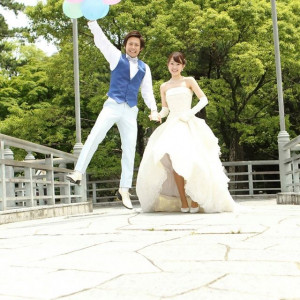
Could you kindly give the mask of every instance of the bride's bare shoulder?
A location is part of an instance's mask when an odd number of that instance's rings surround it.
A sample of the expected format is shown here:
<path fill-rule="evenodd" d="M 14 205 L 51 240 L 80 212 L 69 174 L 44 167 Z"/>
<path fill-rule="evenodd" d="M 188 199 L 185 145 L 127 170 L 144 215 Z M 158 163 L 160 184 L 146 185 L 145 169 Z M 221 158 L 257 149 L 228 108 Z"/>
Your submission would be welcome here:
<path fill-rule="evenodd" d="M 162 92 L 166 92 L 166 91 L 168 88 L 168 82 L 163 82 L 165 83 L 161 84 L 160 89 Z"/>
<path fill-rule="evenodd" d="M 193 89 L 193 87 L 196 87 L 194 86 L 198 84 L 197 83 L 195 79 L 196 78 L 189 76 L 191 77 L 185 77 L 185 83 L 188 88 Z"/>
<path fill-rule="evenodd" d="M 196 81 L 194 77 L 190 76 L 189 77 L 185 77 L 186 84 L 187 83 L 191 84 L 194 83 Z"/>

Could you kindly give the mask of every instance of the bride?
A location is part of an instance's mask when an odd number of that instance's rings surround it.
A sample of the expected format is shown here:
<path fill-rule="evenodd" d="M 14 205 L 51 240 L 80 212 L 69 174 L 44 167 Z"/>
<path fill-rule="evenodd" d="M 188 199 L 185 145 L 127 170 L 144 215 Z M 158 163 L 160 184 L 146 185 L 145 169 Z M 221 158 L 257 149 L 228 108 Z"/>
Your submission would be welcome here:
<path fill-rule="evenodd" d="M 194 115 L 209 103 L 207 98 L 193 77 L 185 77 L 181 75 L 186 63 L 184 56 L 181 52 L 173 52 L 168 59 L 168 69 L 171 75 L 171 79 L 161 85 L 160 90 L 161 94 L 162 108 L 159 114 L 160 120 L 168 116 L 167 120 L 154 131 L 149 140 L 140 165 L 137 178 L 136 190 L 143 212 L 164 211 L 177 211 L 195 213 L 200 211 L 209 213 L 235 210 L 235 204 L 228 190 L 228 184 L 229 180 L 225 173 L 219 157 L 220 151 L 218 140 L 203 119 L 199 119 Z M 193 93 L 199 100 L 197 105 L 191 108 Z"/>

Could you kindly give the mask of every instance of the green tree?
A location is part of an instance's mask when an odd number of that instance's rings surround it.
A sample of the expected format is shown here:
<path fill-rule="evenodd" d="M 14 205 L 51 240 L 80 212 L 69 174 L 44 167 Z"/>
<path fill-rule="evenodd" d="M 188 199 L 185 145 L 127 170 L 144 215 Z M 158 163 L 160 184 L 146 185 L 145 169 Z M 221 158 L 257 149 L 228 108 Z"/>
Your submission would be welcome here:
<path fill-rule="evenodd" d="M 65 140 L 66 121 L 64 117 L 64 108 L 52 104 L 53 93 L 51 88 L 48 83 L 47 68 L 49 59 L 42 51 L 37 49 L 33 46 L 21 46 L 19 60 L 23 62 L 22 65 L 16 68 L 17 75 L 13 76 L 2 75 L 3 81 L 3 85 L 0 92 L 0 103 L 5 107 L 0 128 L 1 132 L 52 147 L 61 148 L 60 143 Z"/>
<path fill-rule="evenodd" d="M 24 5 L 16 2 L 12 2 L 11 0 L 1 0 L 0 3 L 0 7 L 5 10 L 11 10 L 16 14 L 17 14 L 24 9 Z M 1 13 L 0 16 L 0 38 L 1 40 L 8 37 L 13 37 L 15 32 L 15 30 L 9 30 L 8 26 L 3 15 Z"/>
<path fill-rule="evenodd" d="M 13 46 L 6 39 L 11 38 L 15 36 L 15 35 L 21 30 L 17 28 L 13 29 L 9 29 L 8 25 L 3 15 L 1 13 L 0 16 L 0 69 L 12 69 L 13 65 L 15 68 L 15 60 L 13 56 L 12 58 L 11 51 L 13 50 Z M 13 2 L 9 0 L 1 0 L 0 3 L 0 7 L 5 11 L 11 10 L 16 14 L 17 14 L 24 9 L 24 5 L 22 4 Z"/>
<path fill-rule="evenodd" d="M 159 106 L 159 87 L 162 82 L 169 79 L 166 63 L 168 55 L 173 51 L 184 51 L 188 62 L 185 71 L 185 75 L 194 76 L 209 98 L 209 104 L 206 109 L 206 121 L 219 139 L 224 159 L 229 160 L 266 159 L 277 157 L 277 136 L 279 125 L 271 10 L 270 0 L 236 0 L 232 1 L 216 0 L 152 0 L 126 0 L 110 7 L 109 15 L 98 21 L 109 39 L 121 50 L 124 34 L 133 29 L 140 30 L 146 39 L 146 48 L 141 54 L 141 59 L 148 63 L 152 71 L 154 92 Z M 26 12 L 32 21 L 31 35 L 33 39 L 40 35 L 49 40 L 56 43 L 60 51 L 47 62 L 46 74 L 48 87 L 51 91 L 50 105 L 63 109 L 63 115 L 68 121 L 60 126 L 66 131 L 59 141 L 70 146 L 75 142 L 72 35 L 72 22 L 62 12 L 62 0 L 48 0 L 46 4 L 40 2 L 37 6 L 27 8 Z M 299 132 L 300 122 L 297 116 L 300 95 L 299 82 L 300 5 L 298 0 L 280 0 L 277 4 L 283 79 L 284 84 L 287 128 L 292 136 Z M 78 18 L 79 39 L 81 110 L 83 138 L 85 140 L 106 98 L 110 74 L 108 66 L 102 55 L 94 45 L 93 38 L 87 27 L 87 19 Z M 100 147 L 91 165 L 93 172 L 100 174 L 97 166 L 101 165 L 103 171 L 115 162 L 107 160 L 108 150 L 114 153 L 116 162 L 120 157 L 120 141 L 115 128 L 109 134 L 104 145 Z M 149 122 L 148 116 L 149 112 L 140 98 L 139 127 L 137 166 L 144 149 L 147 134 L 158 125 Z M 111 168 L 112 173 L 119 173 Z"/>

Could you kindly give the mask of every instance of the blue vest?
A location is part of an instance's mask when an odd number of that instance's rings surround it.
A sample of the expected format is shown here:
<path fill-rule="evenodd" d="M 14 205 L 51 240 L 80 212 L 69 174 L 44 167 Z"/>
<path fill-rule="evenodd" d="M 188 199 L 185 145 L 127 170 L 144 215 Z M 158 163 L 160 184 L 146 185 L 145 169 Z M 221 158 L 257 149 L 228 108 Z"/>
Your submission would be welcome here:
<path fill-rule="evenodd" d="M 145 63 L 138 59 L 138 71 L 134 77 L 130 80 L 130 67 L 129 62 L 125 54 L 122 54 L 120 59 L 115 69 L 111 72 L 111 76 L 109 92 L 107 94 L 110 98 L 114 99 L 117 103 L 121 103 L 126 102 L 131 107 L 136 106 L 137 102 L 138 92 L 146 71 Z"/>

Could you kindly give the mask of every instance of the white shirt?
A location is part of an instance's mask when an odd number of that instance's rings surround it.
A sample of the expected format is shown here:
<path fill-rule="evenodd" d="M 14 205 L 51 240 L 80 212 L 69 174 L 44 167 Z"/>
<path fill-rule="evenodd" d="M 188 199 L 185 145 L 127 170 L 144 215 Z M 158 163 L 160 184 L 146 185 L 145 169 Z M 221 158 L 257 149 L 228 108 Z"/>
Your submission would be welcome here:
<path fill-rule="evenodd" d="M 89 27 L 94 36 L 94 40 L 95 44 L 103 54 L 105 58 L 109 63 L 111 72 L 115 69 L 119 61 L 122 54 L 120 50 L 115 47 L 108 39 L 96 21 L 91 21 L 87 23 Z M 153 93 L 151 72 L 149 66 L 145 63 L 146 70 L 145 75 L 142 81 L 141 86 L 141 93 L 145 103 L 150 110 L 157 110 L 156 102 Z M 134 62 L 129 60 L 130 68 L 130 78 L 134 77 L 138 71 L 138 61 Z M 125 57 L 128 57 L 127 53 Z"/>

